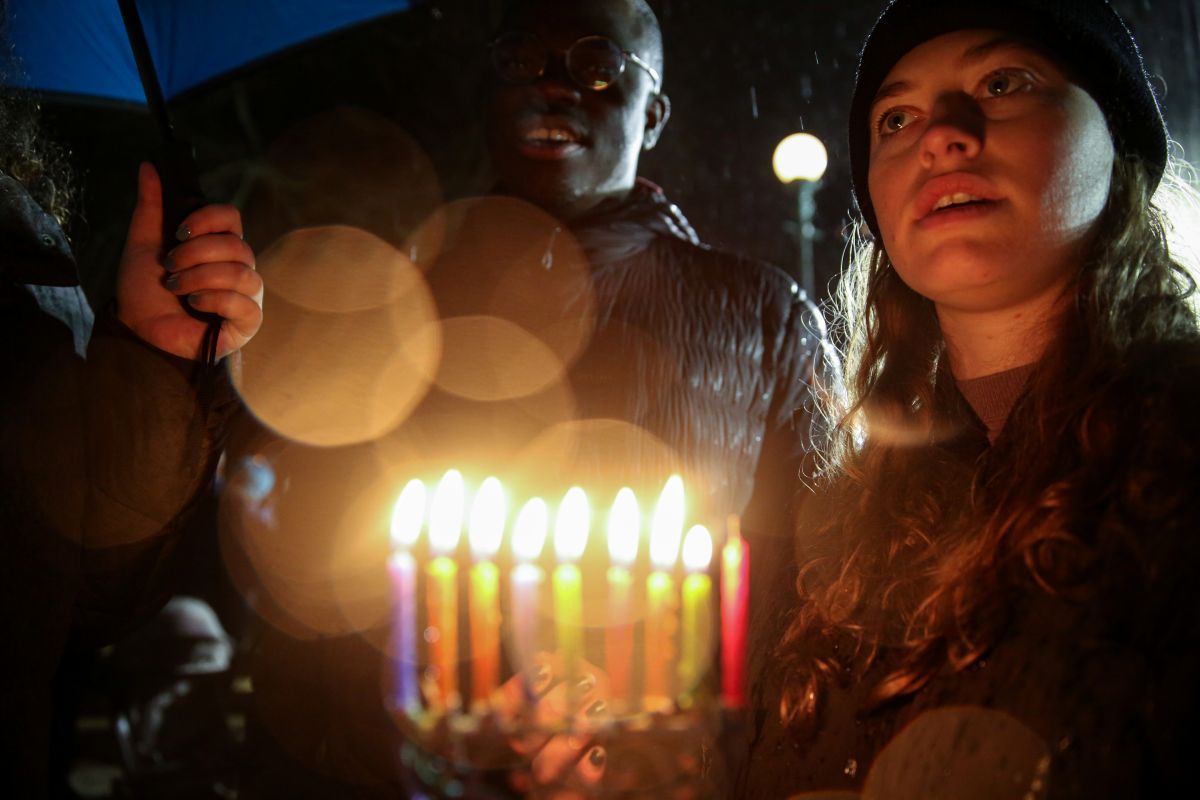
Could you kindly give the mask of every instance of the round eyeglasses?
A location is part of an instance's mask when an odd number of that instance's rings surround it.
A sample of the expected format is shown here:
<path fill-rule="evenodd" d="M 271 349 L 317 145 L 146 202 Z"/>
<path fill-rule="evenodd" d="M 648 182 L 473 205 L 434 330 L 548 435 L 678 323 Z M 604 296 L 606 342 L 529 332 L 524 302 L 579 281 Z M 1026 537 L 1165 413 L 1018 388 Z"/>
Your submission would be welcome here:
<path fill-rule="evenodd" d="M 607 37 L 596 35 L 579 38 L 565 50 L 564 59 L 567 74 L 576 85 L 586 90 L 601 91 L 610 87 L 624 71 L 627 61 L 644 70 L 652 79 L 652 92 L 656 94 L 661 90 L 661 77 L 653 67 L 635 53 L 624 50 L 615 42 Z M 553 51 L 538 36 L 528 33 L 512 32 L 501 35 L 491 44 L 491 57 L 492 65 L 500 79 L 513 84 L 530 83 L 543 76 Z"/>

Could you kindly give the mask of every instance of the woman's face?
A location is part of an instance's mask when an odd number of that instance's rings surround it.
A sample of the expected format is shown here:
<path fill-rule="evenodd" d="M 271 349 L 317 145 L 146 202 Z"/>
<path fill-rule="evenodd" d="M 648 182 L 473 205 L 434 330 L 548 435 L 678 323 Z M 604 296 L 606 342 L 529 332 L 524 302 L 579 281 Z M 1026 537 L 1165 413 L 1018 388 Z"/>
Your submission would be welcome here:
<path fill-rule="evenodd" d="M 909 52 L 890 72 L 873 105 L 869 187 L 885 248 L 900 276 L 913 290 L 935 302 L 939 310 L 1032 312 L 1038 305 L 1055 302 L 1072 280 L 1109 193 L 1114 152 L 1106 121 L 1096 102 L 1048 57 L 1008 36 L 993 31 L 967 30 L 936 37 Z"/>

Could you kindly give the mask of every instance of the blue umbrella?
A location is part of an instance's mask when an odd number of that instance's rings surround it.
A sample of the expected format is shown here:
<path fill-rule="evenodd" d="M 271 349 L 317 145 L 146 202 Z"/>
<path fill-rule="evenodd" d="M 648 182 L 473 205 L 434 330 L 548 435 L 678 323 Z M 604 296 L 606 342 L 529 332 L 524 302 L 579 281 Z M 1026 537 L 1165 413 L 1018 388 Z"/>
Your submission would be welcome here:
<path fill-rule="evenodd" d="M 166 142 L 166 153 L 157 160 L 164 188 L 164 241 L 168 241 L 183 218 L 203 202 L 190 145 L 175 138 L 167 107 L 169 101 L 278 53 L 339 30 L 410 9 L 418 0 L 147 0 L 8 0 L 6 28 L 19 64 L 12 82 L 19 87 L 70 97 L 148 106 Z M 205 315 L 210 327 L 202 348 L 204 360 L 212 363 L 221 319 Z"/>
<path fill-rule="evenodd" d="M 406 0 L 131 0 L 140 18 L 156 77 L 167 102 L 218 78 L 290 48 L 352 26 L 406 10 L 420 1 Z M 25 74 L 16 78 L 16 84 L 41 91 L 143 104 L 146 100 L 119 0 L 8 0 L 8 31 Z"/>

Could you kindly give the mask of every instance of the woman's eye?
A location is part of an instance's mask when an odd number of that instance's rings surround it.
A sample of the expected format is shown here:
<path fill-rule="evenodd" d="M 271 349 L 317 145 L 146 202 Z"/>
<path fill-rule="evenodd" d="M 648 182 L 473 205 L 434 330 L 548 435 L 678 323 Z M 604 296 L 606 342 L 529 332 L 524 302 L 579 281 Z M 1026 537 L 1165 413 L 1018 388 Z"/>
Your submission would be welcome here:
<path fill-rule="evenodd" d="M 1007 70 L 1001 70 L 987 76 L 983 82 L 983 93 L 988 97 L 1002 97 L 1029 88 L 1033 82 L 1033 78 L 1026 73 Z"/>
<path fill-rule="evenodd" d="M 893 109 L 885 112 L 881 115 L 878 121 L 877 130 L 880 134 L 885 135 L 894 133 L 902 129 L 911 123 L 913 119 L 913 115 L 909 112 L 903 110 Z"/>

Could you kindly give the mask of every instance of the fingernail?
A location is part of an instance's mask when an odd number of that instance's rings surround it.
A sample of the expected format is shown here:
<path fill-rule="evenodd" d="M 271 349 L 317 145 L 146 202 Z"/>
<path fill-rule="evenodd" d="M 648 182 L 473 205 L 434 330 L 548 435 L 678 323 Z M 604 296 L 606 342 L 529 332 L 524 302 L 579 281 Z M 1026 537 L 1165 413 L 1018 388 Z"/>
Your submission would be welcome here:
<path fill-rule="evenodd" d="M 592 747 L 587 756 L 588 761 L 595 767 L 600 767 L 604 765 L 606 761 L 606 753 L 603 747 Z"/>
<path fill-rule="evenodd" d="M 585 713 L 590 717 L 594 717 L 604 712 L 607 707 L 605 701 L 601 700 L 597 700 L 588 707 Z"/>
<path fill-rule="evenodd" d="M 596 685 L 596 679 L 594 675 L 587 673 L 577 682 L 576 687 L 577 691 L 581 693 L 585 693 L 592 690 Z"/>
<path fill-rule="evenodd" d="M 163 281 L 163 285 L 170 290 L 174 290 L 179 287 L 180 277 L 176 274 L 169 274 Z"/>
<path fill-rule="evenodd" d="M 535 689 L 539 689 L 550 680 L 552 673 L 550 667 L 544 664 L 538 664 L 530 670 L 530 682 Z"/>
<path fill-rule="evenodd" d="M 173 252 L 168 252 L 164 258 L 164 265 L 167 270 L 174 270 L 176 264 L 174 254 Z"/>
<path fill-rule="evenodd" d="M 187 299 L 188 303 L 192 305 L 196 305 L 199 301 L 199 296 L 196 294 L 188 294 Z"/>
<path fill-rule="evenodd" d="M 191 229 L 186 225 L 181 225 L 177 230 L 175 234 L 176 239 L 182 242 L 187 240 L 191 235 Z"/>

